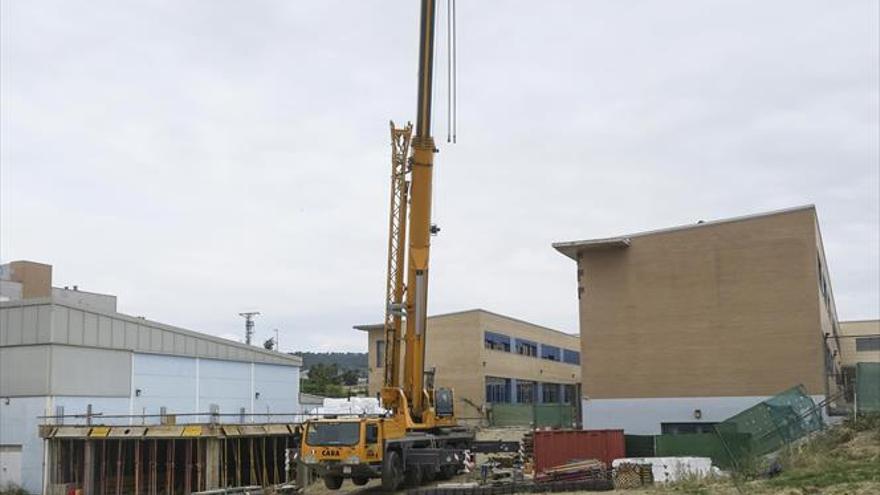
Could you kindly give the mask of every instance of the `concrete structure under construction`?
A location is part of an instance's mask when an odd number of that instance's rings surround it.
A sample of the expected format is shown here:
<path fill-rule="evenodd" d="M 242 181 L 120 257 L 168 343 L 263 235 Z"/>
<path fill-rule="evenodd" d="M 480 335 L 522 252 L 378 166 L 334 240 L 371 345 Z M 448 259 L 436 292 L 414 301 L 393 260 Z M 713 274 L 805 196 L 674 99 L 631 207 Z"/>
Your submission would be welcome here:
<path fill-rule="evenodd" d="M 622 428 L 633 434 L 699 431 L 792 386 L 803 384 L 816 402 L 836 396 L 841 382 L 840 329 L 815 207 L 804 207 L 600 239 L 555 243 L 554 248 L 576 262 L 577 284 L 583 366 L 583 421 L 585 428 Z"/>
<path fill-rule="evenodd" d="M 427 321 L 426 369 L 435 371 L 435 386 L 454 389 L 456 414 L 459 419 L 469 422 L 477 422 L 486 418 L 488 409 L 500 404 L 570 404 L 577 408 L 581 367 L 580 343 L 578 336 L 481 309 L 430 316 Z M 374 397 L 382 387 L 384 373 L 385 345 L 384 327 L 380 324 L 354 326 L 367 333 L 369 349 L 369 393 Z"/>
<path fill-rule="evenodd" d="M 73 289 L 52 287 L 52 266 L 19 260 L 2 266 L 3 298 L 0 309 L 0 442 L 5 466 L 14 466 L 0 473 L 0 486 L 8 482 L 19 484 L 32 494 L 47 491 L 49 479 L 44 468 L 47 452 L 37 426 L 74 422 L 110 425 L 150 426 L 159 423 L 257 423 L 294 421 L 293 413 L 301 413 L 298 399 L 300 358 L 116 312 L 116 297 Z M 46 418 L 42 416 L 69 416 L 65 418 Z"/>

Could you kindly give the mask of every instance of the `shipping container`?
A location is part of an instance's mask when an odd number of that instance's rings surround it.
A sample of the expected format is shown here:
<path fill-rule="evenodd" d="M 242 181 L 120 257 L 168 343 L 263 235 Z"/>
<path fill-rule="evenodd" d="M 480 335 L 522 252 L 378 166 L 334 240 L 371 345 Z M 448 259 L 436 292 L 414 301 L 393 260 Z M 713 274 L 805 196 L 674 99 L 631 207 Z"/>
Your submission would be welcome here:
<path fill-rule="evenodd" d="M 539 473 L 549 468 L 565 464 L 572 461 L 588 459 L 598 459 L 610 466 L 614 459 L 625 457 L 625 442 L 623 430 L 550 430 L 534 432 L 534 450 L 535 472 Z"/>

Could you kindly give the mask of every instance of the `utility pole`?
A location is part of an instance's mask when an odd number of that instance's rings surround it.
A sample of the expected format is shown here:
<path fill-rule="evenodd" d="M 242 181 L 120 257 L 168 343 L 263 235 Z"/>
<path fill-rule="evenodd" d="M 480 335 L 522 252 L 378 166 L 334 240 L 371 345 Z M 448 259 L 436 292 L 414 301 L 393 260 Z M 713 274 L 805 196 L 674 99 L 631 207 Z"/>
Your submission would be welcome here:
<path fill-rule="evenodd" d="M 262 314 L 259 312 L 244 312 L 238 314 L 245 319 L 245 330 L 246 332 L 245 337 L 246 337 L 245 344 L 250 345 L 252 340 L 254 323 L 253 317 Z"/>
<path fill-rule="evenodd" d="M 274 329 L 275 337 L 275 350 L 279 352 L 281 352 L 280 350 L 279 337 L 279 331 L 276 327 L 276 329 Z"/>

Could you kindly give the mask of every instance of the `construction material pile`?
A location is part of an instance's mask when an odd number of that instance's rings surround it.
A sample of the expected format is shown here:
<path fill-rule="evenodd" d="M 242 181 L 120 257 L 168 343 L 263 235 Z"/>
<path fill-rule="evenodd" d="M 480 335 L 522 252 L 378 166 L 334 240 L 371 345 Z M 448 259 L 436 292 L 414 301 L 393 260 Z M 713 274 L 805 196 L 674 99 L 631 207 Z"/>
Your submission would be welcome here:
<path fill-rule="evenodd" d="M 527 473 L 533 473 L 534 469 L 534 435 L 533 431 L 527 431 L 522 438 L 522 452 L 524 459 L 524 471 Z"/>
<path fill-rule="evenodd" d="M 613 485 L 615 489 L 626 489 L 637 488 L 654 483 L 652 469 L 650 464 L 628 463 L 620 463 L 614 468 L 613 477 Z"/>
<path fill-rule="evenodd" d="M 584 460 L 571 462 L 564 465 L 552 467 L 536 475 L 534 479 L 536 483 L 548 483 L 562 481 L 608 480 L 606 465 L 603 462 L 593 459 Z"/>

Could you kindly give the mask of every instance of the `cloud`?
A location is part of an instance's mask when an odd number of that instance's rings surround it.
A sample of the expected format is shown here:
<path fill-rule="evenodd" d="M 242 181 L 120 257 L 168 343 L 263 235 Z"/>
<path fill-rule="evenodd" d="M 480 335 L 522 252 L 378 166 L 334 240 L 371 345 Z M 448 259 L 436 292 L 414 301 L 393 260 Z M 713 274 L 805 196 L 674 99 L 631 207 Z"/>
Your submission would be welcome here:
<path fill-rule="evenodd" d="M 242 309 L 258 308 L 257 339 L 268 338 L 278 327 L 283 350 L 366 349 L 366 338 L 351 325 L 381 321 L 383 308 L 388 186 L 388 119 L 413 120 L 415 108 L 418 8 L 413 2 L 162 2 L 131 4 L 108 2 L 6 2 L 2 4 L 0 151 L 0 252 L 4 260 L 23 258 L 54 263 L 56 283 L 117 294 L 122 311 L 218 335 L 243 335 Z M 865 0 L 841 5 L 806 1 L 635 3 L 559 1 L 549 2 L 459 2 L 459 144 L 445 144 L 444 33 L 439 29 L 434 125 L 438 146 L 434 217 L 444 230 L 432 245 L 431 313 L 483 307 L 568 331 L 578 330 L 573 264 L 550 248 L 552 242 L 658 228 L 809 203 L 817 205 L 841 318 L 878 317 L 880 294 L 878 48 L 877 3 Z"/>

